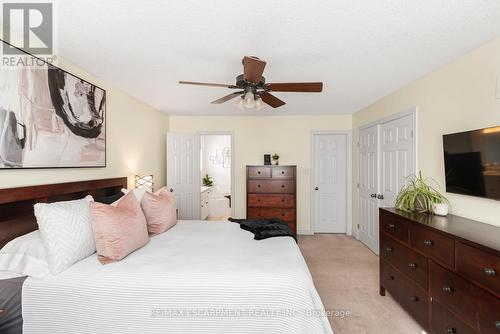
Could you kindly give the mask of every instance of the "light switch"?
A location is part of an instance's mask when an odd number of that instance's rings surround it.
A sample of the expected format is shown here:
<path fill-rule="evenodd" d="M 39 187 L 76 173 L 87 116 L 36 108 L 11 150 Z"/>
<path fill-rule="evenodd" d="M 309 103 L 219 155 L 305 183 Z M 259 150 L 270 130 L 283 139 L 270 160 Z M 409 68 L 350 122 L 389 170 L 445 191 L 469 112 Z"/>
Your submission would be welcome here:
<path fill-rule="evenodd" d="M 500 75 L 497 75 L 496 86 L 496 99 L 500 99 Z"/>

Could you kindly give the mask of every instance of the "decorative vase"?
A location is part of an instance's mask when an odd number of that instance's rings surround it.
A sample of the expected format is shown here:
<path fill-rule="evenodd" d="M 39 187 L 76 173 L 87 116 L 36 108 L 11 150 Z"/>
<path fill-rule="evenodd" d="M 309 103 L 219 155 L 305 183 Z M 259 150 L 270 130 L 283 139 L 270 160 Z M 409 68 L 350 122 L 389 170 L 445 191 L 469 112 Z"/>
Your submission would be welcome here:
<path fill-rule="evenodd" d="M 433 206 L 433 210 L 435 215 L 442 216 L 447 216 L 448 214 L 448 205 L 445 203 L 434 203 Z"/>

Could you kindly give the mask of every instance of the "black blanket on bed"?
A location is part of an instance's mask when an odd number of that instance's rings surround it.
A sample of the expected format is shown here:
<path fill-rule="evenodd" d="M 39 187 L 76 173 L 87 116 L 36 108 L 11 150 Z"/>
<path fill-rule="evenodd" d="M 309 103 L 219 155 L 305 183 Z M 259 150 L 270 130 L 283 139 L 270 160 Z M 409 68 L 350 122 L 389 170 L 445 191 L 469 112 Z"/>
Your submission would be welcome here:
<path fill-rule="evenodd" d="M 294 238 L 297 243 L 297 238 L 286 223 L 279 219 L 274 218 L 266 219 L 238 219 L 230 218 L 227 220 L 240 224 L 240 228 L 248 231 L 254 233 L 254 240 L 260 240 L 269 238 L 273 237 L 288 236 Z"/>
<path fill-rule="evenodd" d="M 27 277 L 19 277 L 16 278 L 0 280 L 0 310 L 3 310 L 0 313 L 0 333 L 5 334 L 22 334 L 23 319 L 22 318 L 22 309 L 21 305 L 22 287 L 24 281 Z"/>

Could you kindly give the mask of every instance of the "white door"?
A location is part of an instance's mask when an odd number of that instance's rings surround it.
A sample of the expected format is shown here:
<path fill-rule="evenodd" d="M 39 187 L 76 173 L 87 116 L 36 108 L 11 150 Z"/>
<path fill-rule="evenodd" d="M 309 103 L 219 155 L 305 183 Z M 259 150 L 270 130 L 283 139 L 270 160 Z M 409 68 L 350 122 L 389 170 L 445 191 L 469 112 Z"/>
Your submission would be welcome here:
<path fill-rule="evenodd" d="M 415 117 L 413 113 L 362 129 L 359 133 L 359 206 L 358 216 L 359 228 L 358 234 L 359 239 L 375 253 L 379 255 L 379 220 L 378 207 L 393 207 L 400 189 L 404 186 L 408 176 L 415 173 L 416 159 L 414 130 L 415 132 Z"/>
<path fill-rule="evenodd" d="M 368 128 L 362 129 L 359 133 L 359 199 L 358 203 L 359 207 L 358 215 L 359 227 L 359 239 L 378 255 L 379 251 L 378 211 L 378 201 L 377 197 L 378 191 L 378 124 Z"/>
<path fill-rule="evenodd" d="M 175 197 L 178 210 L 178 218 L 187 220 L 200 219 L 200 193 L 201 189 L 200 172 L 200 137 L 196 134 L 187 134 L 167 133 L 167 184 L 173 191 Z"/>
<path fill-rule="evenodd" d="M 415 173 L 415 150 L 413 138 L 414 120 L 411 114 L 410 115 L 381 124 L 380 129 L 380 169 L 381 173 L 379 198 L 381 198 L 380 207 L 393 207 L 398 194 L 400 190 L 406 183 L 408 176 Z"/>
<path fill-rule="evenodd" d="M 313 182 L 313 227 L 315 233 L 346 233 L 347 217 L 347 134 L 313 134 L 313 174 L 312 178 Z"/>

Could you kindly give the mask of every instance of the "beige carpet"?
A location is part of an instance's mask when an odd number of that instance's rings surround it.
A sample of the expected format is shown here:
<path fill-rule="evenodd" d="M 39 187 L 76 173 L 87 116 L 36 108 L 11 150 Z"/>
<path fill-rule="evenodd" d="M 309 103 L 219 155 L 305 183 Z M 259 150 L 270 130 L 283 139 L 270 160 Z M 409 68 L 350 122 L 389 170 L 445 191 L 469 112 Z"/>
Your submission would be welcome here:
<path fill-rule="evenodd" d="M 350 312 L 350 316 L 342 317 L 338 316 L 330 317 L 329 319 L 335 334 L 353 333 L 388 334 L 421 334 L 423 330 L 388 294 L 384 297 L 379 296 L 379 267 L 378 257 L 361 243 L 350 237 L 343 235 L 325 234 L 310 236 L 299 236 L 299 246 L 311 272 L 315 284 L 326 310 L 345 310 Z"/>

